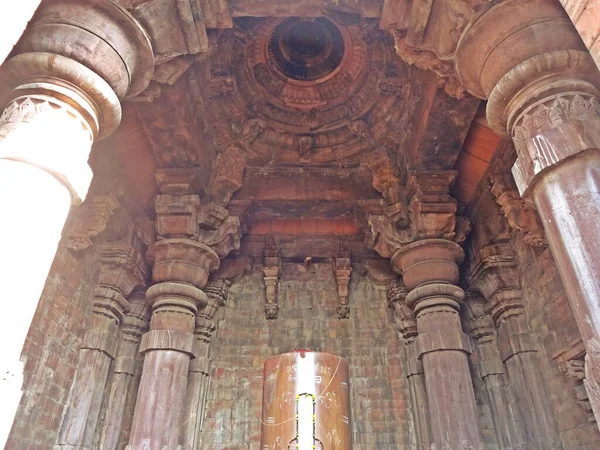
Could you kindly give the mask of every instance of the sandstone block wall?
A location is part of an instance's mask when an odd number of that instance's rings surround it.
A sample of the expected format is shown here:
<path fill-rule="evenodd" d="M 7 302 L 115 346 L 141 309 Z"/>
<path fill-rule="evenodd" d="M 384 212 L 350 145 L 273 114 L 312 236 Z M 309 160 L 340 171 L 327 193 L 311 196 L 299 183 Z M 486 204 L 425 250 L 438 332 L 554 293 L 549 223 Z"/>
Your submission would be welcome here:
<path fill-rule="evenodd" d="M 255 267 L 252 274 L 232 286 L 212 349 L 213 369 L 202 442 L 202 450 L 259 450 L 260 446 L 263 364 L 268 356 L 301 348 L 307 348 L 334 353 L 348 359 L 350 374 L 354 450 L 392 450 L 413 448 L 412 422 L 406 381 L 403 376 L 400 343 L 388 320 L 385 287 L 376 285 L 353 272 L 350 288 L 351 316 L 346 320 L 338 320 L 336 310 L 337 295 L 331 264 L 313 264 L 307 271 L 303 265 L 284 264 L 279 291 L 279 319 L 267 321 L 264 316 L 264 290 L 260 267 Z"/>

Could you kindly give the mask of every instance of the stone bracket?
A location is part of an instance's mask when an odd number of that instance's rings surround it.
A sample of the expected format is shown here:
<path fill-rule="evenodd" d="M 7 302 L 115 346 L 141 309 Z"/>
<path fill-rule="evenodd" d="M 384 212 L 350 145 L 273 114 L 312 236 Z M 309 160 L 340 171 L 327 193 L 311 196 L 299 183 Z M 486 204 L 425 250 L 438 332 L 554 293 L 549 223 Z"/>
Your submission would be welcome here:
<path fill-rule="evenodd" d="M 458 330 L 437 330 L 424 333 L 420 333 L 415 340 L 415 350 L 419 359 L 422 359 L 423 355 L 430 352 L 449 350 L 458 350 L 470 354 L 472 351 L 469 336 Z"/>
<path fill-rule="evenodd" d="M 153 350 L 174 350 L 189 354 L 191 358 L 196 358 L 196 351 L 194 343 L 195 339 L 193 334 L 180 331 L 168 330 L 151 330 L 142 336 L 140 348 L 140 353 L 144 353 Z"/>
<path fill-rule="evenodd" d="M 350 253 L 346 250 L 341 242 L 337 244 L 339 248 L 333 262 L 334 267 L 333 268 L 334 275 L 337 286 L 337 290 L 338 302 L 337 311 L 339 319 L 348 319 L 350 314 L 349 297 L 349 290 L 350 278 L 352 271 Z"/>

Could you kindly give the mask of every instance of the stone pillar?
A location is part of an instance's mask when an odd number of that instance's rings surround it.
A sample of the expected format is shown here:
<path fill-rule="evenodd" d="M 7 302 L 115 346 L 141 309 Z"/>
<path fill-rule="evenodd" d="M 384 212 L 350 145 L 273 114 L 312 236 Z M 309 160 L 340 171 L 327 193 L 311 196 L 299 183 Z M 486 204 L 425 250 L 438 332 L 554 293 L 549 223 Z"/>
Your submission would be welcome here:
<path fill-rule="evenodd" d="M 418 335 L 415 340 L 414 347 L 417 358 L 422 361 L 428 403 L 431 447 L 439 449 L 470 449 L 479 450 L 483 448 L 474 394 L 467 356 L 470 351 L 470 339 L 462 332 L 459 309 L 465 293 L 456 284 L 460 278 L 458 266 L 464 258 L 464 252 L 458 243 L 462 243 L 470 229 L 470 224 L 465 218 L 456 216 L 457 204 L 448 192 L 457 174 L 453 171 L 423 171 L 409 173 L 406 190 L 410 222 L 399 228 L 387 214 L 370 214 L 367 218 L 366 242 L 382 256 L 391 258 L 392 269 L 401 275 L 408 292 L 405 303 L 415 312 Z"/>
<path fill-rule="evenodd" d="M 208 279 L 208 265 L 218 264 L 218 257 L 210 248 L 190 239 L 167 239 L 156 242 L 149 250 L 148 259 L 153 265 L 153 285 L 147 290 L 147 297 L 152 306 L 152 315 L 149 332 L 143 336 L 140 350 L 144 355 L 144 365 L 137 398 L 129 445 L 132 450 L 179 448 L 190 360 L 196 356 L 194 333 L 196 313 L 208 303 L 207 295 L 199 288 L 205 286 Z"/>
<path fill-rule="evenodd" d="M 414 342 L 418 334 L 416 320 L 413 313 L 405 302 L 408 291 L 401 283 L 395 282 L 388 285 L 388 302 L 394 309 L 394 316 L 400 336 L 404 345 L 404 356 L 406 375 L 408 383 L 415 426 L 417 450 L 430 450 L 430 443 L 429 414 L 428 409 L 423 367 L 422 361 L 416 356 Z"/>
<path fill-rule="evenodd" d="M 596 417 L 600 417 L 600 260 L 600 232 L 595 225 L 600 219 L 600 198 L 597 187 L 600 181 L 600 73 L 560 3 L 541 0 L 508 0 L 488 6 L 468 27 L 460 42 L 457 52 L 457 69 L 462 81 L 474 95 L 488 99 L 487 120 L 496 132 L 513 139 L 518 158 L 512 170 L 520 193 L 536 205 L 587 351 L 586 380 Z"/>
<path fill-rule="evenodd" d="M 0 118 L 0 208 L 8 219 L 0 222 L 0 235 L 4 237 L 0 266 L 0 283 L 6 298 L 19 298 L 19 302 L 8 302 L 0 320 L 0 341 L 4 342 L 0 356 L 0 372 L 8 375 L 0 380 L 0 396 L 5 402 L 0 415 L 0 446 L 3 445 L 20 397 L 21 377 L 19 355 L 59 241 L 63 225 L 71 205 L 80 203 L 85 197 L 92 177 L 87 161 L 93 141 L 110 135 L 119 124 L 121 115 L 120 100 L 137 94 L 147 86 L 152 76 L 154 59 L 149 39 L 136 21 L 126 10 L 107 0 L 76 2 L 69 0 L 50 0 L 42 5 L 17 46 L 13 57 L 6 61 L 0 69 L 1 106 L 6 108 Z M 38 223 L 43 216 L 43 227 Z"/>
<path fill-rule="evenodd" d="M 458 266 L 464 256 L 462 248 L 454 242 L 441 239 L 424 239 L 405 245 L 392 255 L 392 268 L 403 275 L 403 280 L 409 291 L 405 301 L 415 311 L 418 335 L 414 344 L 417 357 L 422 360 L 429 408 L 429 415 L 433 446 L 440 449 L 484 449 L 479 427 L 477 410 L 467 356 L 470 352 L 470 340 L 462 331 L 459 308 L 464 296 L 463 290 L 456 285 L 459 277 Z"/>
<path fill-rule="evenodd" d="M 498 344 L 501 360 L 505 364 L 514 394 L 515 402 L 520 412 L 528 445 L 533 448 L 548 449 L 561 448 L 562 446 L 545 383 L 541 370 L 534 338 L 529 326 L 522 301 L 521 281 L 516 259 L 509 244 L 499 243 L 485 246 L 471 263 L 472 271 L 469 278 L 471 286 L 478 289 L 488 301 L 488 310 L 498 333 Z"/>
<path fill-rule="evenodd" d="M 112 383 L 108 392 L 108 401 L 106 409 L 105 418 L 100 437 L 100 447 L 104 450 L 117 450 L 122 430 L 125 408 L 132 382 L 135 376 L 137 358 L 141 336 L 148 329 L 148 312 L 145 289 L 136 289 L 129 298 L 130 309 L 124 316 L 121 331 L 120 342 L 114 364 Z"/>
<path fill-rule="evenodd" d="M 153 264 L 152 279 L 154 285 L 147 290 L 147 297 L 152 306 L 152 315 L 149 332 L 142 337 L 141 350 L 145 357 L 137 398 L 128 450 L 180 449 L 182 437 L 190 361 L 198 356 L 195 332 L 197 313 L 208 305 L 209 299 L 204 291 L 210 274 L 219 268 L 220 262 L 233 248 L 239 248 L 240 236 L 239 218 L 229 216 L 227 209 L 212 203 L 202 206 L 199 198 L 198 173 L 196 169 L 162 169 L 156 175 L 161 194 L 156 197 L 156 224 L 158 241 L 151 246 L 147 254 L 148 261 Z"/>
<path fill-rule="evenodd" d="M 479 369 L 481 376 L 484 381 L 489 398 L 496 437 L 499 448 L 509 450 L 526 448 L 525 441 L 522 428 L 518 424 L 519 412 L 511 407 L 511 398 L 507 389 L 504 368 L 497 346 L 494 325 L 491 317 L 487 311 L 487 302 L 481 295 L 471 294 L 465 303 L 465 307 L 466 331 L 476 340 L 479 357 Z"/>
<path fill-rule="evenodd" d="M 183 449 L 194 449 L 199 447 L 201 433 L 204 416 L 204 408 L 210 380 L 211 361 L 210 356 L 210 346 L 212 337 L 217 327 L 216 316 L 220 308 L 224 306 L 228 295 L 229 281 L 221 279 L 209 282 L 205 289 L 209 303 L 196 315 L 195 333 L 197 357 L 191 361 L 190 368 L 188 386 L 186 398 L 183 431 Z"/>
<path fill-rule="evenodd" d="M 144 285 L 146 276 L 146 265 L 139 252 L 130 245 L 120 242 L 109 242 L 102 247 L 99 258 L 100 270 L 96 289 L 94 293 L 92 325 L 85 335 L 83 340 L 76 371 L 67 403 L 64 410 L 57 440 L 53 449 L 57 450 L 70 449 L 91 449 L 110 366 L 116 355 L 119 335 L 119 327 L 130 308 L 130 304 L 126 299 L 136 286 Z"/>

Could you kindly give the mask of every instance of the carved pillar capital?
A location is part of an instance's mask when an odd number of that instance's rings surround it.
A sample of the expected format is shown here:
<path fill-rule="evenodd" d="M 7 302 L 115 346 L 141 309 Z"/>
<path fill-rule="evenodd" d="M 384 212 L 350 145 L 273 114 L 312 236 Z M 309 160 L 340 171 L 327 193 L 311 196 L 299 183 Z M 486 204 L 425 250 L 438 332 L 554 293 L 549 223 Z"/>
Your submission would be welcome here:
<path fill-rule="evenodd" d="M 459 271 L 458 266 L 464 258 L 464 252 L 460 245 L 452 241 L 441 239 L 424 239 L 406 245 L 396 251 L 391 258 L 392 267 L 396 272 L 401 273 L 406 287 L 411 290 L 421 285 L 429 283 L 457 284 L 459 277 Z"/>
<path fill-rule="evenodd" d="M 599 147 L 597 133 L 581 133 L 582 129 L 600 127 L 600 105 L 598 101 L 600 76 L 591 56 L 585 47 L 571 21 L 559 2 L 550 2 L 543 0 L 509 0 L 495 3 L 485 8 L 466 30 L 459 44 L 456 55 L 456 67 L 462 81 L 471 93 L 481 98 L 488 98 L 487 113 L 488 122 L 496 132 L 513 139 L 518 155 L 513 171 L 520 194 L 529 193 L 542 172 L 570 156 L 585 150 Z"/>
<path fill-rule="evenodd" d="M 86 120 L 94 134 L 101 138 L 110 135 L 118 126 L 121 116 L 119 101 L 136 95 L 146 88 L 152 78 L 154 67 L 154 57 L 149 37 L 140 25 L 126 9 L 111 1 L 105 0 L 93 0 L 82 3 L 74 0 L 50 0 L 42 3 L 16 47 L 16 55 L 3 65 L 2 74 L 10 89 L 14 89 L 10 97 L 21 97 L 24 93 L 59 98 L 74 106 Z"/>
<path fill-rule="evenodd" d="M 205 287 L 210 274 L 219 267 L 219 256 L 211 247 L 190 239 L 173 239 L 161 239 L 151 246 L 146 255 L 148 262 L 153 265 L 153 283 L 170 282 L 177 282 L 188 283 L 201 289 Z"/>

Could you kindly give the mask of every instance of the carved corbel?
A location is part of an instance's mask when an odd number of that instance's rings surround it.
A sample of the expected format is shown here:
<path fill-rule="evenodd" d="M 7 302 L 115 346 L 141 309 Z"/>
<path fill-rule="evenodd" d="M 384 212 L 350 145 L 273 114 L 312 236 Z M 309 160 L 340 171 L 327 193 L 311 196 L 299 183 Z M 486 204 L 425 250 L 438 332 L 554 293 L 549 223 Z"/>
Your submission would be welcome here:
<path fill-rule="evenodd" d="M 265 237 L 264 260 L 263 271 L 264 275 L 266 303 L 265 304 L 265 316 L 267 320 L 277 319 L 278 315 L 278 287 L 280 271 L 279 244 L 278 240 L 273 235 L 268 235 Z"/>
<path fill-rule="evenodd" d="M 210 199 L 217 204 L 224 207 L 228 204 L 233 194 L 242 187 L 243 175 L 246 165 L 246 155 L 242 150 L 235 146 L 230 146 L 218 154 L 214 163 L 209 183 L 208 192 Z"/>
<path fill-rule="evenodd" d="M 228 215 L 214 230 L 199 229 L 198 234 L 198 241 L 214 250 L 219 257 L 221 259 L 225 258 L 229 253 L 240 248 L 241 232 L 240 218 Z"/>
<path fill-rule="evenodd" d="M 156 224 L 156 230 L 160 238 L 177 238 L 182 237 L 194 239 L 198 236 L 198 219 L 200 204 L 198 193 L 200 188 L 199 181 L 199 173 L 197 169 L 159 169 L 155 175 L 161 193 L 155 198 Z"/>
<path fill-rule="evenodd" d="M 543 248 L 547 246 L 544 229 L 540 219 L 534 206 L 524 200 L 520 195 L 513 180 L 511 174 L 495 174 L 490 177 L 490 190 L 494 196 L 509 224 L 512 229 L 522 232 L 524 242 L 533 247 L 539 248 Z"/>
<path fill-rule="evenodd" d="M 352 272 L 351 261 L 351 254 L 340 242 L 339 247 L 333 262 L 334 264 L 334 275 L 337 286 L 337 292 L 338 300 L 337 313 L 339 319 L 348 319 L 350 314 L 349 295 L 349 291 L 350 277 Z"/>
<path fill-rule="evenodd" d="M 73 230 L 68 238 L 67 247 L 72 251 L 77 252 L 85 250 L 93 245 L 93 238 L 101 234 L 108 227 L 110 220 L 113 216 L 115 211 L 121 206 L 117 195 L 114 194 L 90 196 L 83 205 L 77 209 Z"/>
<path fill-rule="evenodd" d="M 390 158 L 385 150 L 381 149 L 373 154 L 369 154 L 363 163 L 371 172 L 373 177 L 372 182 L 374 189 L 381 193 L 387 204 L 385 211 L 385 215 L 391 218 L 392 222 L 398 227 L 405 227 L 408 223 L 408 209 L 405 200 L 405 190 L 400 181 L 399 171 Z"/>
<path fill-rule="evenodd" d="M 409 206 L 412 235 L 416 238 L 424 239 L 431 238 L 440 238 L 454 241 L 457 236 L 457 215 L 457 201 L 450 196 L 450 189 L 457 175 L 457 171 L 450 170 L 446 171 L 431 171 L 411 172 L 409 178 L 406 190 L 410 200 Z M 459 230 L 463 235 L 466 230 Z M 457 237 L 464 240 L 464 236 Z"/>
<path fill-rule="evenodd" d="M 490 303 L 488 307 L 496 324 L 503 322 L 505 318 L 524 314 L 524 306 L 522 302 L 521 279 L 516 256 L 508 243 L 497 243 L 485 246 L 480 250 L 471 263 L 469 278 L 469 285 L 481 293 Z"/>
<path fill-rule="evenodd" d="M 573 391 L 573 396 L 588 416 L 588 422 L 593 423 L 597 422 L 592 403 L 595 393 L 592 389 L 594 381 L 586 380 L 587 373 L 591 372 L 588 366 L 588 360 L 585 347 L 582 341 L 578 341 L 564 348 L 552 357 L 557 363 L 559 370 L 567 377 L 576 381 Z"/>

